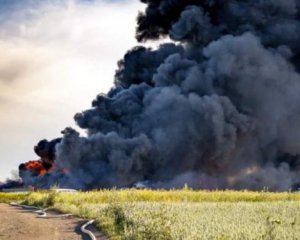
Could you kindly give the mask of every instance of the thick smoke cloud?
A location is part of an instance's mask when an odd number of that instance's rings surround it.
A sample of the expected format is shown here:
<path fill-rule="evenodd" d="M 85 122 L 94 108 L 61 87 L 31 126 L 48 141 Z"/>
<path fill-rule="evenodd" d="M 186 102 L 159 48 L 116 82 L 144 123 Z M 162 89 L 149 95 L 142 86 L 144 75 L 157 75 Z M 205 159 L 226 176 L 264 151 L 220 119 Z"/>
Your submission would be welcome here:
<path fill-rule="evenodd" d="M 148 4 L 145 13 L 141 13 L 138 18 L 137 36 L 138 40 L 154 39 L 168 34 L 176 40 L 200 42 L 204 42 L 211 38 L 215 39 L 222 35 L 229 34 L 238 35 L 249 30 L 259 36 L 265 44 L 273 46 L 284 44 L 294 48 L 298 48 L 299 34 L 299 2 L 294 0 L 269 0 L 265 1 L 253 0 L 238 1 L 210 0 L 189 0 L 185 1 L 177 0 L 145 0 L 141 1 Z"/>
<path fill-rule="evenodd" d="M 125 55 L 123 59 L 118 62 L 118 69 L 115 75 L 115 84 L 120 87 L 127 88 L 134 84 L 137 85 L 141 83 L 146 83 L 149 85 L 153 85 L 152 78 L 157 69 L 167 57 L 175 53 L 179 53 L 183 54 L 184 50 L 181 46 L 177 46 L 171 43 L 165 44 L 160 46 L 160 51 L 156 51 L 151 49 L 140 46 L 134 48 Z"/>
<path fill-rule="evenodd" d="M 45 140 L 47 139 L 42 140 L 34 147 L 34 151 L 40 158 L 45 159 L 49 161 L 54 161 L 55 159 L 55 150 L 56 144 L 58 144 L 61 140 L 62 139 L 58 138 L 51 141 Z"/>
<path fill-rule="evenodd" d="M 93 103 L 92 108 L 76 115 L 75 120 L 79 126 L 87 131 L 88 137 L 81 137 L 74 129 L 66 128 L 61 142 L 56 145 L 56 163 L 59 167 L 69 169 L 69 174 L 63 176 L 63 182 L 54 174 L 47 176 L 47 184 L 58 182 L 78 188 L 125 187 L 132 186 L 135 182 L 150 180 L 153 187 L 181 187 L 186 183 L 195 188 L 212 188 L 258 189 L 267 188 L 280 191 L 295 188 L 300 181 L 299 173 L 300 135 L 300 76 L 298 72 L 300 29 L 299 2 L 292 0 L 241 1 L 159 0 L 143 0 L 147 5 L 146 11 L 138 16 L 137 39 L 143 41 L 160 38 L 168 35 L 172 40 L 182 42 L 175 44 L 163 44 L 156 50 L 139 47 L 131 49 L 120 62 L 115 77 L 115 87 L 107 94 L 100 94 Z"/>

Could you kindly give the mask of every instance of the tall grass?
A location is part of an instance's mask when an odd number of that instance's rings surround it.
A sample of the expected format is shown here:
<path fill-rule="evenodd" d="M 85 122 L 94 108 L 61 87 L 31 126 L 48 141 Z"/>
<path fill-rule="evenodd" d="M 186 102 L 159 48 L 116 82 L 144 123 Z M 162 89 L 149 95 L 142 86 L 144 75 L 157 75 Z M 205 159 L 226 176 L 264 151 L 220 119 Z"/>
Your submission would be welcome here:
<path fill-rule="evenodd" d="M 290 201 L 300 201 L 300 193 L 285 192 L 283 193 L 261 192 L 239 191 L 193 191 L 188 189 L 167 191 L 163 190 L 158 191 L 150 190 L 143 190 L 125 189 L 123 190 L 108 190 L 84 192 L 72 193 L 61 193 L 55 194 L 55 203 L 66 203 L 77 206 L 83 203 L 88 204 L 103 204 L 115 202 L 163 202 L 167 203 L 184 202 L 198 203 L 201 202 L 263 202 Z M 49 192 L 33 192 L 26 197 L 26 202 L 29 204 L 43 206 L 48 206 L 49 197 L 53 197 L 53 193 Z"/>
<path fill-rule="evenodd" d="M 9 203 L 13 201 L 18 202 L 24 201 L 28 196 L 30 194 L 18 193 L 6 193 L 0 192 L 0 203 Z"/>

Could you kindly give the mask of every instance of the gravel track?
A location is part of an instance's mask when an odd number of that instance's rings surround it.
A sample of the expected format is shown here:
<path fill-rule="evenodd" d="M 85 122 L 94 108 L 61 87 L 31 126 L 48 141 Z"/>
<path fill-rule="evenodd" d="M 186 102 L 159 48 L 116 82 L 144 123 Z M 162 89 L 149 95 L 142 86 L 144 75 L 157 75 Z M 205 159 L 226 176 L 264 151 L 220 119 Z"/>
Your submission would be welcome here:
<path fill-rule="evenodd" d="M 91 239 L 81 232 L 80 227 L 87 221 L 72 217 L 64 218 L 47 218 L 45 219 L 36 217 L 38 216 L 30 211 L 19 208 L 13 207 L 6 204 L 0 204 L 0 240 L 68 240 L 80 240 L 82 239 L 87 240 Z M 107 240 L 104 236 L 96 232 L 95 234 L 98 240 Z"/>

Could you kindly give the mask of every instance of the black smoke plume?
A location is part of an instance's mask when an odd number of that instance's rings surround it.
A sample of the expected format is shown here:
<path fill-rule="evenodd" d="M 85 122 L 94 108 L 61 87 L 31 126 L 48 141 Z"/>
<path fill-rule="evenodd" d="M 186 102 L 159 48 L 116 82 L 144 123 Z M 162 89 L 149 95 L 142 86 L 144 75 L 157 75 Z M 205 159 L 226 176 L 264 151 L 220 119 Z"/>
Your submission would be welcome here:
<path fill-rule="evenodd" d="M 44 159 L 44 161 L 53 162 L 55 161 L 55 147 L 61 140 L 61 138 L 59 138 L 49 141 L 45 139 L 40 141 L 39 142 L 34 148 L 34 152 L 42 159 Z"/>
<path fill-rule="evenodd" d="M 14 188 L 18 188 L 23 187 L 23 181 L 21 179 L 13 180 L 10 179 L 5 182 L 4 183 L 0 182 L 0 191 L 2 191 L 6 189 Z"/>
<path fill-rule="evenodd" d="M 55 163 L 59 168 L 68 169 L 68 174 L 61 174 L 56 171 L 29 180 L 27 184 L 46 186 L 56 183 L 66 186 L 84 189 L 110 187 L 128 187 L 139 181 L 151 181 L 153 186 L 166 188 L 181 187 L 186 183 L 193 188 L 218 189 L 261 189 L 266 187 L 272 190 L 282 191 L 296 187 L 300 180 L 300 77 L 299 73 L 300 35 L 300 2 L 295 0 L 245 0 L 241 1 L 207 0 L 142 0 L 147 6 L 145 12 L 139 14 L 136 38 L 141 42 L 169 36 L 173 43 L 164 44 L 154 50 L 140 46 L 131 49 L 119 63 L 115 78 L 115 86 L 108 94 L 101 94 L 92 102 L 92 108 L 76 115 L 75 120 L 80 127 L 86 130 L 88 137 L 82 137 L 75 130 L 68 128 L 64 131 L 62 140 L 55 145 Z M 49 150 L 42 145 L 41 150 L 37 150 L 38 155 L 42 155 Z"/>

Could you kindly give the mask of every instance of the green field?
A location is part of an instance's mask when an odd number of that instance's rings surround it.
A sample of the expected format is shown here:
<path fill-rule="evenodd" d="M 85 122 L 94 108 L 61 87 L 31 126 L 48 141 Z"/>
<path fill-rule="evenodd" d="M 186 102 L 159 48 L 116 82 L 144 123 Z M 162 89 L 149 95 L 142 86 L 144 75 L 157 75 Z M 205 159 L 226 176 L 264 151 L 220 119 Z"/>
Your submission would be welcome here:
<path fill-rule="evenodd" d="M 191 191 L 187 189 L 175 191 L 125 190 L 119 190 L 70 193 L 36 192 L 29 194 L 0 194 L 0 201 L 7 202 L 14 200 L 26 204 L 44 207 L 52 207 L 62 212 L 70 212 L 83 218 L 96 219 L 97 226 L 112 239 L 159 239 L 183 239 L 188 240 L 199 239 L 216 239 L 220 240 L 231 239 L 300 239 L 300 194 L 296 193 L 243 192 L 223 191 Z"/>

